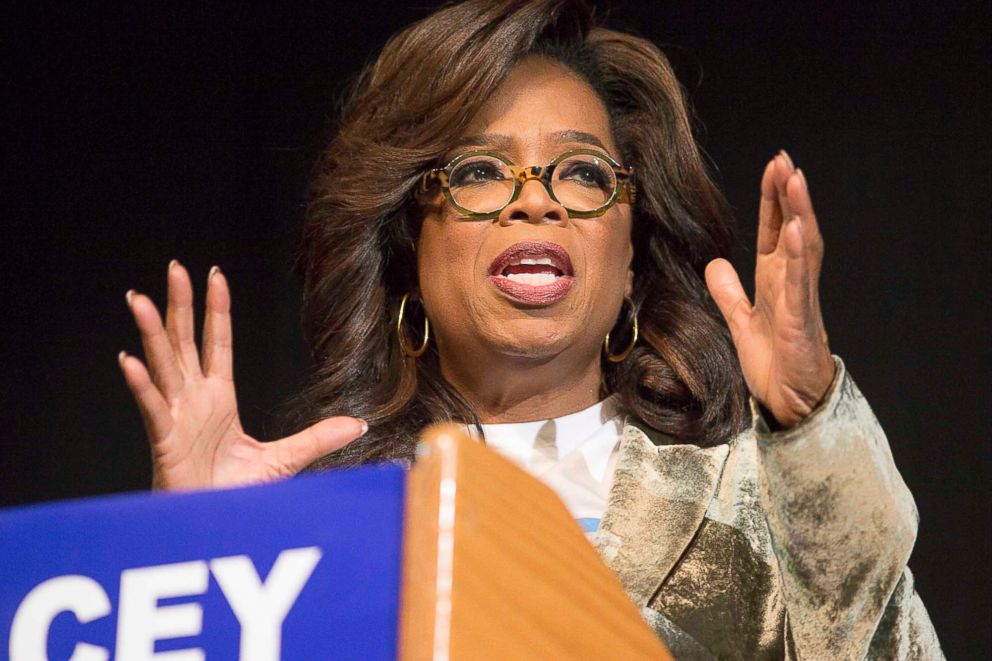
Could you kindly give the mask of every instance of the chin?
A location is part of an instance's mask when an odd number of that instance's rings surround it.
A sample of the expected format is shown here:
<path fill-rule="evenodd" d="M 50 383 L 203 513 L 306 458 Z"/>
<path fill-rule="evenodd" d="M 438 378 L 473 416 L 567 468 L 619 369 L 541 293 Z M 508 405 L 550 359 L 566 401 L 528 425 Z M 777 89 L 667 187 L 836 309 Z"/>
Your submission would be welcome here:
<path fill-rule="evenodd" d="M 498 352 L 509 357 L 539 361 L 550 360 L 576 344 L 579 339 L 578 324 L 562 324 L 560 320 L 552 319 L 535 319 L 524 322 L 518 321 L 503 326 L 498 336 L 489 338 Z"/>

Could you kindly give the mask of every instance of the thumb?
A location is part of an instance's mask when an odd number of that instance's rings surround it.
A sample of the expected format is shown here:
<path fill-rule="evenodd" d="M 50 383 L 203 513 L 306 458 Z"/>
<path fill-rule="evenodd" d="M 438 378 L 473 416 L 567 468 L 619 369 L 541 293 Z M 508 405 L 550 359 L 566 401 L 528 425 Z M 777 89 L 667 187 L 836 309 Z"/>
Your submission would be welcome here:
<path fill-rule="evenodd" d="M 707 266 L 704 273 L 706 283 L 710 293 L 727 323 L 735 342 L 744 326 L 746 320 L 750 317 L 751 305 L 735 269 L 726 259 L 719 258 L 711 261 Z"/>
<path fill-rule="evenodd" d="M 368 429 L 367 421 L 357 418 L 340 416 L 325 419 L 289 437 L 266 444 L 274 455 L 273 465 L 285 476 L 294 475 L 318 459 L 345 446 L 366 433 Z"/>

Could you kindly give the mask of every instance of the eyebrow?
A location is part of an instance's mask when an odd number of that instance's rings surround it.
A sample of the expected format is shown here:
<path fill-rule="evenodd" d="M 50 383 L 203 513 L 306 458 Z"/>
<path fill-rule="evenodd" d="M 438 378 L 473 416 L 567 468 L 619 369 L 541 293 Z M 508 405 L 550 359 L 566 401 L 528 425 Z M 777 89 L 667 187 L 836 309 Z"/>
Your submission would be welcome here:
<path fill-rule="evenodd" d="M 462 137 L 455 141 L 450 148 L 452 151 L 466 147 L 487 147 L 502 151 L 509 151 L 513 145 L 513 138 L 503 134 L 481 133 Z M 605 151 L 609 151 L 600 139 L 590 133 L 582 131 L 568 129 L 551 133 L 549 137 L 555 143 L 582 143 L 594 145 Z"/>
<path fill-rule="evenodd" d="M 512 147 L 513 142 L 512 138 L 506 135 L 485 133 L 466 136 L 461 137 L 452 144 L 449 151 L 452 151 L 466 147 L 488 147 L 503 151 L 509 151 Z"/>
<path fill-rule="evenodd" d="M 597 146 L 605 151 L 608 151 L 603 142 L 594 135 L 586 132 L 574 130 L 564 130 L 550 134 L 553 140 L 560 143 L 570 142 L 577 143 L 585 143 Z"/>

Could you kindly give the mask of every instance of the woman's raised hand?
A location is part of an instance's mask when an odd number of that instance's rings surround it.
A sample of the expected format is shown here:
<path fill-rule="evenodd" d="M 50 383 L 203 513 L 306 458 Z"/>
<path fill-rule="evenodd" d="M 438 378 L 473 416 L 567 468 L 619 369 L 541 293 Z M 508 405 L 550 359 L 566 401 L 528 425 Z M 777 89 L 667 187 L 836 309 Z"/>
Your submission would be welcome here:
<path fill-rule="evenodd" d="M 285 439 L 262 443 L 247 435 L 240 424 L 232 375 L 232 339 L 229 290 L 226 279 L 216 266 L 211 270 L 208 280 L 201 355 L 194 337 L 193 291 L 187 270 L 174 260 L 168 268 L 168 301 L 165 327 L 153 300 L 132 290 L 127 293 L 127 300 L 141 335 L 148 368 L 137 358 L 120 352 L 120 367 L 140 410 L 151 446 L 154 488 L 177 489 L 221 487 L 264 482 L 295 474 L 316 459 L 343 446 L 365 433 L 367 423 L 352 417 L 331 417 Z"/>
<path fill-rule="evenodd" d="M 750 302 L 733 267 L 724 259 L 713 260 L 706 268 L 705 276 L 708 287 L 729 326 L 747 384 L 753 396 L 761 402 L 783 427 L 792 427 L 802 421 L 821 401 L 833 380 L 835 368 L 828 345 L 818 298 L 818 284 L 823 255 L 823 245 L 804 174 L 796 168 L 783 150 L 769 162 L 762 177 L 756 264 L 754 305 Z"/>

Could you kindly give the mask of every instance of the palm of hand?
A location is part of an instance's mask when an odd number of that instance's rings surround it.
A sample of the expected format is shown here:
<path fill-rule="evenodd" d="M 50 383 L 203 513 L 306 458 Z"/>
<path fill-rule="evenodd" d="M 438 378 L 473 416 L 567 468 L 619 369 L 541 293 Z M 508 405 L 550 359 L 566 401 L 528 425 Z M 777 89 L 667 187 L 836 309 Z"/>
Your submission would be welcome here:
<path fill-rule="evenodd" d="M 780 424 L 790 428 L 802 421 L 819 403 L 833 379 L 835 368 L 829 349 L 820 310 L 817 291 L 823 248 L 804 175 L 793 168 L 790 160 L 783 152 L 769 163 L 762 179 L 755 285 L 755 303 L 751 305 L 732 266 L 725 259 L 714 260 L 706 269 L 707 284 L 731 331 L 744 375 L 752 395 L 766 407 Z"/>
<path fill-rule="evenodd" d="M 189 383 L 170 405 L 173 427 L 168 434 L 153 446 L 153 463 L 160 468 L 154 476 L 164 482 L 152 486 L 166 488 L 195 488 L 202 485 L 217 486 L 266 481 L 276 478 L 279 474 L 269 474 L 264 463 L 259 461 L 257 442 L 244 433 L 238 416 L 233 385 L 215 377 L 203 377 Z"/>

